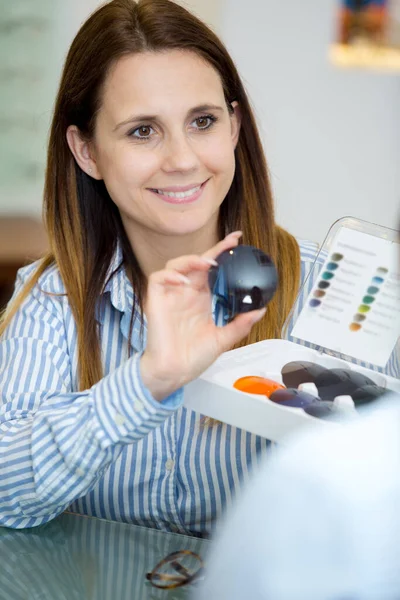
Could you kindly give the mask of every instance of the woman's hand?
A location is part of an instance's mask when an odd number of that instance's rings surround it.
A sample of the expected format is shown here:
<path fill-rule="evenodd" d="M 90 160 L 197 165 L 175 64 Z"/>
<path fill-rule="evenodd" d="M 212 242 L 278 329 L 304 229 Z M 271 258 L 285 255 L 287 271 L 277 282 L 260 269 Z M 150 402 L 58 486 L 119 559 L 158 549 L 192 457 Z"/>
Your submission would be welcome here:
<path fill-rule="evenodd" d="M 223 327 L 218 327 L 214 324 L 211 308 L 211 294 L 208 282 L 208 270 L 222 252 L 237 245 L 242 232 L 233 232 L 202 256 L 183 256 L 168 262 L 165 269 L 154 273 L 149 277 L 146 310 L 148 332 L 146 349 L 142 357 L 140 366 L 143 383 L 157 400 L 162 399 L 197 377 L 216 360 L 221 353 L 230 349 L 250 332 L 251 326 L 265 315 L 265 309 L 254 311 L 239 315 L 232 321 Z"/>

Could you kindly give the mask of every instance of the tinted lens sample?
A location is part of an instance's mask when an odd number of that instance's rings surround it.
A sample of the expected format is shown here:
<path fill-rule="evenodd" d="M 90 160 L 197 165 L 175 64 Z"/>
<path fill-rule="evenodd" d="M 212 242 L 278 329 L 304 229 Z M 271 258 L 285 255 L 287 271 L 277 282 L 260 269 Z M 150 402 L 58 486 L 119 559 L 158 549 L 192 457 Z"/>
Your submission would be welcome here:
<path fill-rule="evenodd" d="M 351 323 L 351 325 L 349 327 L 351 331 L 356 332 L 360 330 L 362 326 L 359 324 L 355 323 Z"/>
<path fill-rule="evenodd" d="M 273 380 L 257 376 L 246 376 L 236 380 L 233 386 L 236 389 L 244 392 L 253 394 L 264 395 L 268 397 L 275 391 L 279 389 L 286 389 L 282 385 Z"/>
<path fill-rule="evenodd" d="M 375 301 L 375 297 L 374 296 L 366 295 L 368 296 L 364 296 L 362 302 L 367 305 L 371 304 Z"/>
<path fill-rule="evenodd" d="M 324 401 L 317 401 L 304 408 L 304 411 L 308 414 L 314 417 L 322 419 L 336 419 L 340 418 L 342 414 L 332 402 Z"/>
<path fill-rule="evenodd" d="M 360 388 L 359 388 L 353 392 L 352 397 L 356 407 L 368 404 L 373 401 L 391 391 L 384 388 L 380 387 L 376 385 L 366 385 Z"/>
<path fill-rule="evenodd" d="M 318 285 L 318 288 L 325 290 L 326 289 L 330 286 L 330 283 L 326 281 L 320 281 Z"/>
<path fill-rule="evenodd" d="M 332 253 L 331 260 L 337 262 L 338 262 L 343 259 L 343 255 L 339 253 L 334 253 L 333 255 Z"/>
<path fill-rule="evenodd" d="M 375 385 L 373 381 L 364 374 L 346 369 L 331 369 L 317 377 L 314 382 L 318 390 L 320 396 L 322 400 L 328 400 L 332 401 L 336 396 L 343 395 L 351 395 L 357 389 L 366 385 Z"/>
<path fill-rule="evenodd" d="M 281 371 L 283 383 L 289 388 L 297 388 L 300 384 L 309 382 L 314 383 L 316 378 L 323 373 L 329 371 L 325 367 L 309 361 L 292 361 L 283 366 Z"/>
<path fill-rule="evenodd" d="M 315 290 L 313 295 L 317 298 L 323 298 L 326 294 L 326 292 L 321 290 Z"/>
<path fill-rule="evenodd" d="M 333 262 L 329 262 L 326 266 L 326 269 L 331 271 L 335 271 L 338 267 L 339 265 L 337 263 Z"/>
<path fill-rule="evenodd" d="M 300 391 L 296 389 L 285 389 L 283 390 L 277 390 L 270 396 L 270 400 L 278 404 L 294 408 L 304 408 L 319 400 L 313 396 L 305 392 Z"/>
<path fill-rule="evenodd" d="M 224 307 L 228 319 L 230 320 L 237 314 L 247 312 L 264 307 L 273 297 L 276 291 L 278 283 L 278 275 L 274 264 L 270 257 L 256 248 L 245 245 L 241 245 L 235 248 L 221 253 L 217 258 L 218 267 L 213 267 L 209 270 L 208 279 L 210 289 L 220 305 Z"/>

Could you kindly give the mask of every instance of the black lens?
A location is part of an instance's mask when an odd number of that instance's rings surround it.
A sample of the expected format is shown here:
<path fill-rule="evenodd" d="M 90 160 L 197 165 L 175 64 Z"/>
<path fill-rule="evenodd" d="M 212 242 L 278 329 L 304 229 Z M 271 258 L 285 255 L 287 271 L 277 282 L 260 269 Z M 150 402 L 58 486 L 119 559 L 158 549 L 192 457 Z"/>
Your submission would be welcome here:
<path fill-rule="evenodd" d="M 293 361 L 288 363 L 283 367 L 281 372 L 284 385 L 289 388 L 297 388 L 300 384 L 310 382 L 314 383 L 317 376 L 318 376 L 327 371 L 326 367 L 307 361 Z"/>
<path fill-rule="evenodd" d="M 371 403 L 382 396 L 391 391 L 376 385 L 366 385 L 359 388 L 353 392 L 352 397 L 356 407 Z"/>
<path fill-rule="evenodd" d="M 365 375 L 361 373 L 347 369 L 331 369 L 317 376 L 314 382 L 322 399 L 331 401 L 336 397 L 342 395 L 348 395 L 352 396 L 356 389 L 368 385 L 375 385 L 373 381 Z"/>
<path fill-rule="evenodd" d="M 271 301 L 276 291 L 278 283 L 277 271 L 270 257 L 260 250 L 250 246 L 242 245 L 222 253 L 217 259 L 218 267 L 209 270 L 209 286 L 218 303 L 223 305 L 228 314 L 229 319 L 233 318 L 236 314 L 243 313 L 262 308 Z"/>
<path fill-rule="evenodd" d="M 342 414 L 336 406 L 332 402 L 326 401 L 317 401 L 304 408 L 304 411 L 311 416 L 322 419 L 332 419 L 339 418 Z"/>

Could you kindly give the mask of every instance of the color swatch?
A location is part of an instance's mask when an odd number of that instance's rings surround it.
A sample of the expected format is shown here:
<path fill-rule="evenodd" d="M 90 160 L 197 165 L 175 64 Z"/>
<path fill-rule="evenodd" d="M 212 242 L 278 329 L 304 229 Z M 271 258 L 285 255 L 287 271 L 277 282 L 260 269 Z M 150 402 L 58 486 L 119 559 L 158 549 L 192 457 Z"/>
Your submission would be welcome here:
<path fill-rule="evenodd" d="M 310 306 L 314 308 L 318 307 L 321 303 L 321 300 L 311 299 L 309 303 Z"/>
<path fill-rule="evenodd" d="M 380 291 L 381 287 L 385 280 L 385 276 L 389 273 L 387 267 L 378 267 L 374 275 L 371 280 L 372 285 L 369 285 L 366 291 L 366 295 L 363 296 L 362 301 L 358 308 L 358 312 L 354 315 L 353 320 L 349 327 L 352 332 L 360 331 L 362 327 L 361 323 L 365 322 L 367 315 L 370 311 L 378 293 Z"/>
<path fill-rule="evenodd" d="M 334 273 L 333 273 L 329 271 L 325 271 L 322 275 L 322 279 L 325 280 L 330 280 L 334 277 Z"/>
<path fill-rule="evenodd" d="M 364 229 L 364 224 L 355 220 L 357 226 L 345 219 L 337 223 L 330 233 L 319 257 L 325 260 L 316 260 L 304 287 L 309 290 L 304 306 L 296 305 L 298 313 L 289 336 L 293 339 L 323 348 L 329 353 L 346 358 L 350 357 L 380 368 L 386 366 L 400 337 L 400 241 L 394 240 L 391 232 L 378 226 L 368 225 L 368 234 Z"/>
<path fill-rule="evenodd" d="M 308 306 L 314 309 L 322 305 L 322 299 L 326 296 L 326 292 L 335 276 L 336 272 L 340 265 L 340 261 L 344 258 L 344 255 L 336 252 L 330 256 L 329 260 L 325 266 L 325 270 L 321 274 L 319 283 L 318 284 L 318 288 L 313 292 L 314 299 L 309 300 Z M 317 298 L 320 300 L 315 300 L 314 298 Z"/>
<path fill-rule="evenodd" d="M 355 323 L 359 323 L 363 322 L 366 318 L 366 316 L 358 313 L 354 315 L 353 319 Z"/>
<path fill-rule="evenodd" d="M 326 269 L 330 271 L 335 271 L 338 267 L 339 265 L 337 263 L 333 262 L 329 262 L 326 266 Z"/>

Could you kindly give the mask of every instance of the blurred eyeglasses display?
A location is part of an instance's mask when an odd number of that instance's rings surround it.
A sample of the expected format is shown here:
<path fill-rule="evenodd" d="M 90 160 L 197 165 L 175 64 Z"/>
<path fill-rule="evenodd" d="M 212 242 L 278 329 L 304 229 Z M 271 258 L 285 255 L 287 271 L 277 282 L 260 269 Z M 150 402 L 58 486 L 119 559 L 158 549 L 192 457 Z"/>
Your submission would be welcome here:
<path fill-rule="evenodd" d="M 335 16 L 336 20 L 335 27 L 335 39 L 330 49 L 330 59 L 336 66 L 348 68 L 365 68 L 383 71 L 392 71 L 400 73 L 400 0 L 338 0 L 338 6 Z"/>

